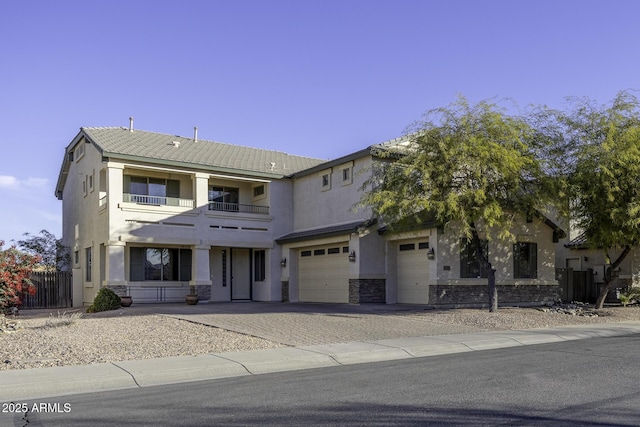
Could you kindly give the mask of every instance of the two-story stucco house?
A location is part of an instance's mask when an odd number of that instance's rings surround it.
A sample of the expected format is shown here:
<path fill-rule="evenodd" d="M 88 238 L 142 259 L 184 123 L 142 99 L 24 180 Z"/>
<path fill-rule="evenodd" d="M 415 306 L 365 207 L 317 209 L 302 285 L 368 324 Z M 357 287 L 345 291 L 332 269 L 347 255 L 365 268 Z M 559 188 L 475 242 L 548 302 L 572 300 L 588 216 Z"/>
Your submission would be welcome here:
<path fill-rule="evenodd" d="M 199 140 L 196 132 L 189 138 L 136 130 L 130 127 L 82 128 L 67 147 L 55 193 L 63 203 L 63 241 L 73 254 L 74 306 L 90 304 L 101 286 L 132 295 L 134 302 L 182 301 L 192 286 L 197 290 L 201 302 L 237 300 L 354 303 L 374 302 L 444 305 L 487 304 L 486 280 L 473 253 L 455 232 L 431 223 L 401 234 L 388 233 L 367 208 L 355 208 L 361 197 L 361 189 L 379 150 L 402 139 L 378 144 L 329 162 L 279 152 Z M 554 273 L 555 242 L 562 231 L 545 218 L 522 218 L 513 223 L 517 243 L 504 245 L 492 239 L 487 248 L 494 259 L 502 303 L 533 303 L 555 299 L 559 291 Z"/>
<path fill-rule="evenodd" d="M 293 182 L 285 176 L 320 164 L 321 160 L 289 155 L 285 153 L 197 140 L 197 132 L 190 138 L 141 131 L 130 128 L 83 128 L 67 147 L 56 189 L 57 197 L 63 201 L 63 242 L 72 252 L 74 291 L 74 305 L 90 304 L 101 286 L 107 286 L 122 294 L 129 293 L 136 302 L 183 301 L 191 285 L 195 286 L 202 301 L 254 300 L 268 301 L 281 299 L 280 270 L 281 250 L 274 242 L 275 238 L 290 231 L 293 223 Z"/>

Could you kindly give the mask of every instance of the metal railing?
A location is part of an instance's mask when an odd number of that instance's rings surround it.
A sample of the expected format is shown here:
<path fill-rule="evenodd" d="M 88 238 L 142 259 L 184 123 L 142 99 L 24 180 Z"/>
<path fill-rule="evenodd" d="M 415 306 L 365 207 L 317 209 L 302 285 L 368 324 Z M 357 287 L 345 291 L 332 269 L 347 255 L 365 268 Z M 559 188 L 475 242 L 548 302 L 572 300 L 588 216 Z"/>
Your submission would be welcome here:
<path fill-rule="evenodd" d="M 194 208 L 194 200 L 190 199 L 185 199 L 170 197 L 152 196 L 135 194 L 123 193 L 123 201 L 141 204 L 150 205 L 156 205 L 173 206 L 190 208 Z"/>
<path fill-rule="evenodd" d="M 269 206 L 250 205 L 234 203 L 220 202 L 209 202 L 208 209 L 213 211 L 236 212 L 244 213 L 263 214 L 269 215 Z"/>

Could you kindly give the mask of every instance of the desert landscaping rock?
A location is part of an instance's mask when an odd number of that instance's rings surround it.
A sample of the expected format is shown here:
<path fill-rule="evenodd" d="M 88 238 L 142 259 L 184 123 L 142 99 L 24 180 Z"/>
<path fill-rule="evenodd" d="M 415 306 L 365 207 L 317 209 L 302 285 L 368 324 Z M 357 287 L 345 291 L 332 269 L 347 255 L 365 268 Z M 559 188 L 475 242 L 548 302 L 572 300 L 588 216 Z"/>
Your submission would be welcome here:
<path fill-rule="evenodd" d="M 25 309 L 14 319 L 8 315 L 6 323 L 19 324 L 21 328 L 12 333 L 0 333 L 0 370 L 5 370 L 86 364 L 265 349 L 307 344 L 306 335 L 315 337 L 312 344 L 329 344 L 351 341 L 366 341 L 390 338 L 390 325 L 411 324 L 410 330 L 396 331 L 398 337 L 423 336 L 470 332 L 528 329 L 640 320 L 640 306 L 630 306 L 625 308 L 617 307 L 599 310 L 596 317 L 570 314 L 573 308 L 558 310 L 548 307 L 544 310 L 537 308 L 502 308 L 492 314 L 484 309 L 422 310 L 399 311 L 392 314 L 365 314 L 353 318 L 365 322 L 366 328 L 349 328 L 349 318 L 343 316 L 338 323 L 336 315 L 316 313 L 281 313 L 276 316 L 235 314 L 236 332 L 166 315 L 150 314 L 132 314 L 125 309 L 102 313 L 85 314 L 70 321 L 52 321 L 51 317 L 32 315 Z M 263 322 L 276 322 L 269 328 L 300 335 L 287 341 L 267 340 L 255 324 Z M 227 323 L 230 315 L 209 315 L 220 316 L 219 326 Z M 304 315 L 310 319 L 304 323 L 309 330 L 297 327 Z M 327 334 L 328 328 L 341 329 Z M 402 323 L 391 323 L 399 318 L 403 319 Z M 590 310 L 585 307 L 579 307 L 584 312 Z"/>

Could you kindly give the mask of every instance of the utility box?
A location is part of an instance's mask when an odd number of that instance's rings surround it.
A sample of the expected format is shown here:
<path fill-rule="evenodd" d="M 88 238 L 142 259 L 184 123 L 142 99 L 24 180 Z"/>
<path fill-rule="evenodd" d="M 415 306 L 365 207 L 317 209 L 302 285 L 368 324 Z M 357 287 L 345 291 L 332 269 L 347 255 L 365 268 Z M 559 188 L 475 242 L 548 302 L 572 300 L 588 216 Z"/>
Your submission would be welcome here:
<path fill-rule="evenodd" d="M 594 283 L 602 284 L 604 281 L 605 273 L 607 265 L 602 264 L 600 265 L 595 265 L 593 268 L 593 273 Z"/>

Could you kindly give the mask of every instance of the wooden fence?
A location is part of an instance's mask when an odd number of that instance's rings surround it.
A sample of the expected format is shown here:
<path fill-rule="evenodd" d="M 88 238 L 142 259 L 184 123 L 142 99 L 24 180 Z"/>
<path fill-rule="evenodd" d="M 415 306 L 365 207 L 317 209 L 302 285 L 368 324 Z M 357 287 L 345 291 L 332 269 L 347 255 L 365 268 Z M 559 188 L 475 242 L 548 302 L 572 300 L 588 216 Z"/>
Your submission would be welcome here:
<path fill-rule="evenodd" d="M 72 271 L 56 271 L 54 272 L 33 272 L 30 277 L 31 280 L 37 289 L 36 294 L 32 296 L 28 295 L 24 296 L 21 308 L 25 309 L 34 308 L 65 308 L 72 307 Z"/>

